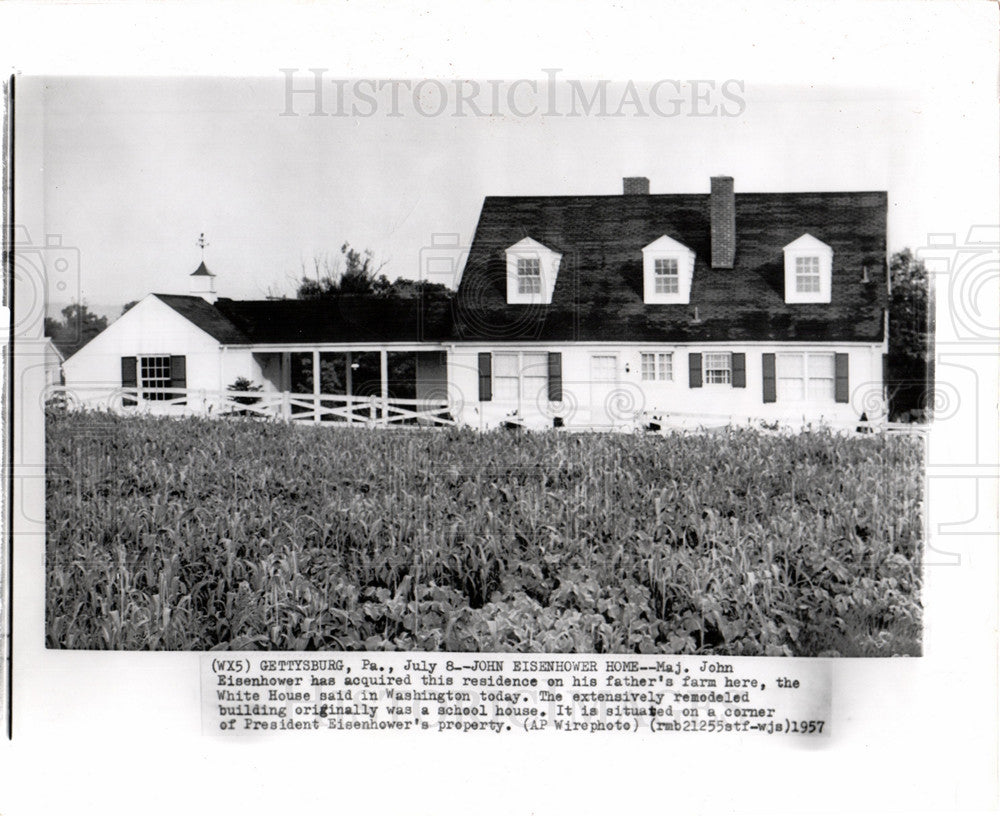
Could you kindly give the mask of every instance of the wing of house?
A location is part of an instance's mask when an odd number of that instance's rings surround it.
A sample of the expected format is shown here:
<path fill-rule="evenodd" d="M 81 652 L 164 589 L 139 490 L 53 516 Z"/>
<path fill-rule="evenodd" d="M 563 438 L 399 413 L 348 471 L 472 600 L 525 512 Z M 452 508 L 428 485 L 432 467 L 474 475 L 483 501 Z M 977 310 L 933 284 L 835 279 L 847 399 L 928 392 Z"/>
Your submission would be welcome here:
<path fill-rule="evenodd" d="M 181 403 L 145 406 L 167 414 L 211 411 L 223 400 L 219 395 L 242 377 L 269 392 L 348 393 L 358 396 L 391 394 L 390 386 L 421 400 L 445 394 L 445 344 L 449 314 L 446 298 L 425 297 L 396 299 L 371 296 L 346 296 L 324 301 L 275 300 L 241 301 L 217 297 L 204 263 L 190 277 L 191 295 L 149 294 L 65 362 L 66 383 L 79 403 L 91 405 L 118 404 L 121 390 L 139 390 L 147 403 L 167 403 L 183 389 L 198 392 Z M 404 373 L 390 365 L 390 355 L 404 354 L 414 362 Z"/>
<path fill-rule="evenodd" d="M 879 405 L 882 394 L 887 309 L 886 196 L 885 192 L 735 193 L 732 178 L 715 177 L 707 194 L 651 195 L 647 179 L 626 179 L 623 195 L 498 197 L 486 198 L 455 297 L 343 296 L 333 300 L 239 301 L 216 297 L 213 276 L 203 264 L 190 276 L 190 295 L 150 294 L 63 364 L 67 382 L 81 399 L 116 388 L 224 390 L 241 376 L 271 391 L 414 397 L 447 401 L 452 417 L 479 428 L 511 421 L 534 427 L 720 423 L 752 420 L 850 423 Z M 413 360 L 409 368 L 392 364 L 393 354 Z M 197 403 L 211 411 L 211 397 Z"/>
<path fill-rule="evenodd" d="M 732 178 L 716 177 L 709 194 L 651 195 L 646 179 L 625 179 L 625 195 L 492 197 L 485 200 L 455 301 L 455 349 L 449 357 L 449 377 L 483 425 L 514 415 L 526 423 L 602 425 L 632 422 L 637 413 L 679 422 L 748 418 L 852 421 L 881 397 L 887 302 L 886 194 L 882 192 L 735 194 Z"/>

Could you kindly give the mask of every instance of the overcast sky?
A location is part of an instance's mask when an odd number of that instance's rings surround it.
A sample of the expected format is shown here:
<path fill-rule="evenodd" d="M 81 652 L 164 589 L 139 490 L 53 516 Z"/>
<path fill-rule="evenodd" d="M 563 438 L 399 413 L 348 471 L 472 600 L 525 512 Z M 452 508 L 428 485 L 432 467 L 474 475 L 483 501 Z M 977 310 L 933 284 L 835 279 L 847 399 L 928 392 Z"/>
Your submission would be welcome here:
<path fill-rule="evenodd" d="M 606 116 L 598 116 L 600 100 L 584 115 L 585 104 L 565 77 L 557 76 L 550 99 L 542 66 L 530 79 L 539 85 L 483 84 L 472 103 L 460 101 L 456 87 L 425 84 L 416 100 L 411 87 L 347 83 L 339 101 L 331 71 L 323 77 L 322 117 L 315 117 L 314 98 L 300 93 L 291 100 L 295 116 L 286 116 L 286 79 L 51 79 L 26 91 L 43 93 L 45 232 L 62 234 L 64 244 L 80 248 L 82 297 L 98 312 L 116 317 L 122 304 L 152 291 L 184 293 L 201 254 L 195 242 L 202 231 L 210 244 L 204 255 L 222 297 L 260 298 L 270 291 L 291 293 L 302 262 L 324 252 L 335 253 L 343 242 L 373 250 L 387 277 L 420 277 L 420 253 L 437 233 L 457 233 L 464 243 L 471 239 L 483 198 L 488 195 L 618 194 L 624 175 L 648 175 L 653 193 L 708 192 L 710 175 L 734 175 L 737 192 L 888 190 L 890 250 L 921 245 L 928 232 L 961 231 L 995 209 L 995 203 L 956 181 L 954 146 L 940 142 L 944 126 L 974 153 L 991 137 L 957 118 L 944 124 L 914 92 L 728 84 L 702 85 L 698 102 L 690 85 L 651 86 L 660 77 L 607 87 Z M 314 78 L 303 69 L 293 77 L 296 88 L 310 88 Z"/>

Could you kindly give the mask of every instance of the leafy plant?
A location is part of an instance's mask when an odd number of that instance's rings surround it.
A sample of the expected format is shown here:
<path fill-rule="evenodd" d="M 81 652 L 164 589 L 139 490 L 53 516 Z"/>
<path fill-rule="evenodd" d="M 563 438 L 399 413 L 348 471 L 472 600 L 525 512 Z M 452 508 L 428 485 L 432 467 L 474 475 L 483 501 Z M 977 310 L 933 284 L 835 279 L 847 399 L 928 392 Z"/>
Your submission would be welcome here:
<path fill-rule="evenodd" d="M 910 436 L 838 434 L 819 430 L 792 435 L 744 428 L 709 434 L 636 435 L 492 432 L 302 426 L 50 411 L 48 420 L 46 643 L 51 647 L 134 649 L 381 649 L 651 653 L 846 655 L 920 654 L 922 442 Z"/>

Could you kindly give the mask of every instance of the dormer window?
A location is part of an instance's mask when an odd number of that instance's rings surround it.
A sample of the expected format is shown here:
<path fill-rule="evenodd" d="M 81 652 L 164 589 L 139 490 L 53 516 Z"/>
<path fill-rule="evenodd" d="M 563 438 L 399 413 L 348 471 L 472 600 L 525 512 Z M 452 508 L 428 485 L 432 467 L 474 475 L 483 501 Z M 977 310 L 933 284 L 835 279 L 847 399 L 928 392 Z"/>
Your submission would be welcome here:
<path fill-rule="evenodd" d="M 643 248 L 643 299 L 646 304 L 689 304 L 690 294 L 695 258 L 695 253 L 687 247 L 674 239 L 665 235 Z"/>
<path fill-rule="evenodd" d="M 517 258 L 517 264 L 518 286 L 518 293 L 522 295 L 531 294 L 537 294 L 541 293 L 541 283 L 540 258 Z"/>
<path fill-rule="evenodd" d="M 562 255 L 531 238 L 527 237 L 505 250 L 507 271 L 507 303 L 523 305 L 550 304 L 560 266 Z"/>
<path fill-rule="evenodd" d="M 784 248 L 785 264 L 785 303 L 827 303 L 831 302 L 832 248 L 810 234 L 805 234 Z"/>
<path fill-rule="evenodd" d="M 670 258 L 655 258 L 654 263 L 654 293 L 659 294 L 679 294 L 679 270 L 677 258 Z"/>

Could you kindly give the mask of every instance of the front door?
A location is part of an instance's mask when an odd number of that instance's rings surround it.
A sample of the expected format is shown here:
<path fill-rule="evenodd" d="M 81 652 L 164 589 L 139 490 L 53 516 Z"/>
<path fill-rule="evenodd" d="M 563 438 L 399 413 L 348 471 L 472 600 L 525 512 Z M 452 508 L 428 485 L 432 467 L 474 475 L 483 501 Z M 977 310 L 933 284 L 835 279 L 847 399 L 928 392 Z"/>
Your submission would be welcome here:
<path fill-rule="evenodd" d="M 618 377 L 617 355 L 600 354 L 591 356 L 590 363 L 590 392 L 591 426 L 608 426 L 613 424 L 613 416 L 611 410 L 614 393 L 617 387 Z"/>

